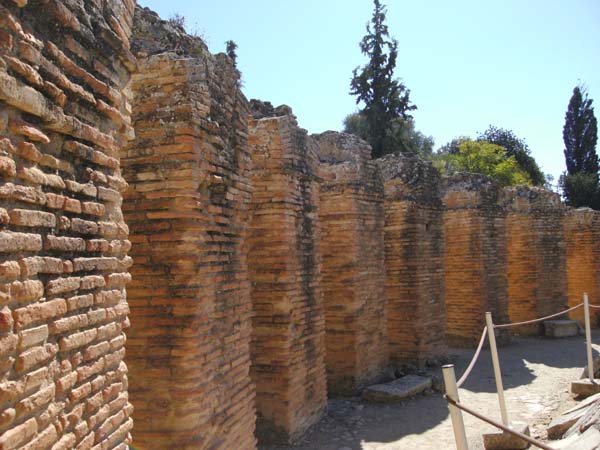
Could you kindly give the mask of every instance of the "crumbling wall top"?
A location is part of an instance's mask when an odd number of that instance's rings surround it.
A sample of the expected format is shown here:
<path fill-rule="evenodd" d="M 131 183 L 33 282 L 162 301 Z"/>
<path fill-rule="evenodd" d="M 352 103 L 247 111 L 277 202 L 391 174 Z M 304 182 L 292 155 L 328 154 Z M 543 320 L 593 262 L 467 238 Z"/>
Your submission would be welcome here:
<path fill-rule="evenodd" d="M 535 211 L 540 212 L 559 212 L 563 210 L 564 206 L 561 201 L 560 195 L 547 189 L 532 186 L 522 185 L 504 188 L 502 195 L 502 203 L 509 211 L 516 212 L 526 213 Z"/>
<path fill-rule="evenodd" d="M 148 8 L 136 6 L 133 28 L 133 37 L 131 43 L 131 47 L 133 52 L 138 55 L 144 57 L 166 52 L 172 52 L 184 57 L 200 57 L 208 54 L 208 48 L 200 37 L 189 35 L 182 27 L 173 21 L 161 19 L 158 14 Z"/>
<path fill-rule="evenodd" d="M 502 190 L 497 182 L 488 176 L 480 174 L 466 172 L 462 172 L 451 176 L 443 178 L 442 185 L 444 196 L 444 202 L 447 209 L 467 209 L 471 208 L 486 209 L 501 209 L 500 203 Z"/>
<path fill-rule="evenodd" d="M 379 169 L 371 157 L 371 148 L 369 144 L 355 135 L 331 131 L 327 131 L 320 134 L 314 134 L 310 136 L 318 143 L 321 175 L 324 180 L 324 188 L 346 185 L 361 186 L 368 189 L 382 191 L 383 185 Z"/>
<path fill-rule="evenodd" d="M 414 201 L 423 204 L 427 204 L 441 206 L 441 178 L 438 172 L 430 162 L 423 160 L 416 155 L 406 154 L 398 155 L 387 155 L 376 160 L 382 174 L 383 180 L 386 186 L 386 198 L 390 200 L 401 200 Z"/>

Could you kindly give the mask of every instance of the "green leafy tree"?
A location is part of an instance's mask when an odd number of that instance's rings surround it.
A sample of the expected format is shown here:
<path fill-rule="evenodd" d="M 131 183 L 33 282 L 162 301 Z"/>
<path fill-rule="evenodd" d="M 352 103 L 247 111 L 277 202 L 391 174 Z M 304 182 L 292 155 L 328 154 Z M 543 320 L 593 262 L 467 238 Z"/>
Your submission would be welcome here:
<path fill-rule="evenodd" d="M 499 146 L 503 147 L 506 151 L 507 156 L 514 157 L 519 167 L 528 174 L 533 184 L 537 186 L 543 186 L 546 181 L 544 174 L 539 167 L 535 159 L 531 156 L 531 152 L 528 146 L 524 140 L 516 136 L 512 131 L 490 125 L 483 133 L 478 133 L 477 141 L 486 141 Z"/>
<path fill-rule="evenodd" d="M 387 138 L 386 153 L 409 153 L 418 155 L 424 158 L 431 158 L 433 153 L 434 141 L 433 137 L 427 136 L 415 128 L 414 120 L 410 118 L 405 118 L 399 117 L 391 121 L 389 133 Z M 347 116 L 344 120 L 344 132 L 354 134 L 369 142 L 369 128 L 365 116 L 359 113 L 354 113 Z"/>
<path fill-rule="evenodd" d="M 563 194 L 567 203 L 574 207 L 587 206 L 598 209 L 600 205 L 598 179 L 598 171 L 599 165 L 596 151 L 597 137 L 597 122 L 592 105 L 593 100 L 589 99 L 585 88 L 576 86 L 570 99 L 565 117 L 565 122 L 563 130 L 563 139 L 565 146 L 564 152 L 567 168 L 567 172 L 562 175 L 559 183 L 563 190 Z"/>
<path fill-rule="evenodd" d="M 458 148 L 455 152 L 443 154 L 443 156 L 434 161 L 434 165 L 440 169 L 446 174 L 450 175 L 459 172 L 469 172 L 487 175 L 494 179 L 502 186 L 511 186 L 521 184 L 531 184 L 531 180 L 526 172 L 520 168 L 516 160 L 513 156 L 507 156 L 506 151 L 503 147 L 484 141 L 475 141 L 467 139 L 458 143 Z"/>
<path fill-rule="evenodd" d="M 399 118 L 410 118 L 408 111 L 415 110 L 417 106 L 411 105 L 409 97 L 410 92 L 401 81 L 394 78 L 394 71 L 396 64 L 398 42 L 389 36 L 388 28 L 385 23 L 386 9 L 378 0 L 374 0 L 374 11 L 370 22 L 366 26 L 367 33 L 360 42 L 361 52 L 369 58 L 368 63 L 361 68 L 354 69 L 349 92 L 357 97 L 356 102 L 364 104 L 364 108 L 360 111 L 360 115 L 364 116 L 368 130 L 367 141 L 371 144 L 373 157 L 376 158 L 392 151 L 390 147 L 393 136 L 393 122 Z"/>

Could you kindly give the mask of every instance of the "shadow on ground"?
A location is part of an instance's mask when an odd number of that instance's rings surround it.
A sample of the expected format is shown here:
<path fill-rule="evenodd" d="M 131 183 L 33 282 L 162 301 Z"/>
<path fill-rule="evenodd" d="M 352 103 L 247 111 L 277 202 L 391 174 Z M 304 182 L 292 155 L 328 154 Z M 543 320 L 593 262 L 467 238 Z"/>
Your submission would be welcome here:
<path fill-rule="evenodd" d="M 326 417 L 298 442 L 290 446 L 259 446 L 260 450 L 363 450 L 363 443 L 395 443 L 400 448 L 404 448 L 401 439 L 413 435 L 419 435 L 441 424 L 449 415 L 447 404 L 439 392 L 427 395 L 422 395 L 401 403 L 390 405 L 374 405 L 362 402 L 359 398 L 330 400 Z M 512 343 L 499 349 L 505 389 L 528 385 L 536 378 L 535 365 L 543 365 L 556 368 L 569 368 L 584 367 L 586 361 L 585 342 L 582 336 L 557 340 L 542 338 L 514 338 Z M 483 350 L 477 363 L 462 389 L 478 393 L 492 393 L 496 392 L 489 350 Z M 452 349 L 450 352 L 456 368 L 457 379 L 461 376 L 474 354 L 474 349 Z M 441 381 L 441 369 L 437 368 L 431 372 Z M 594 342 L 600 342 L 600 331 L 594 330 Z"/>
<path fill-rule="evenodd" d="M 559 368 L 584 367 L 586 363 L 585 336 L 561 338 L 559 346 L 556 339 L 546 338 L 514 337 L 511 343 L 503 346 L 498 349 L 504 388 L 508 389 L 528 384 L 535 380 L 535 375 L 530 367 L 533 364 L 542 364 L 550 367 Z M 473 371 L 478 375 L 469 377 L 462 387 L 473 392 L 496 392 L 492 363 L 489 349 L 483 349 Z M 474 350 L 454 349 L 450 351 L 457 356 L 456 365 L 457 378 L 461 377 L 473 354 Z M 600 330 L 593 330 L 593 342 L 600 342 Z M 544 342 L 548 350 L 540 353 L 540 340 Z M 593 353 L 595 358 L 599 353 L 594 348 Z"/>

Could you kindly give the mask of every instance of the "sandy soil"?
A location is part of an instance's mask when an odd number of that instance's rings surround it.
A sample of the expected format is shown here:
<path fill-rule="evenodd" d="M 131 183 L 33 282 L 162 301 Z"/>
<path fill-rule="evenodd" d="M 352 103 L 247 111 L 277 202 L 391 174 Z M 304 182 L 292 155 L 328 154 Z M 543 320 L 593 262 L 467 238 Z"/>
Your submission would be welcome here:
<path fill-rule="evenodd" d="M 358 398 L 336 399 L 329 402 L 327 416 L 298 442 L 291 446 L 261 446 L 260 450 L 449 450 L 455 449 L 452 427 L 447 405 L 440 392 L 430 392 L 407 401 L 393 405 L 373 405 L 363 402 Z M 545 438 L 545 427 L 553 417 L 575 405 L 568 390 L 572 381 L 579 378 L 586 361 L 584 337 L 559 339 L 531 338 L 514 338 L 512 344 L 499 349 L 509 418 L 526 422 L 530 425 L 531 435 L 537 438 Z M 459 392 L 462 403 L 487 416 L 500 421 L 500 416 L 489 352 L 484 349 L 471 375 Z M 471 416 L 464 416 L 470 450 L 483 449 L 481 434 L 495 429 Z M 473 350 L 453 349 L 451 353 L 459 379 L 473 354 Z M 593 341 L 600 342 L 600 331 L 595 331 Z M 441 380 L 441 370 L 437 369 L 433 372 Z M 594 346 L 596 356 L 600 346 Z"/>

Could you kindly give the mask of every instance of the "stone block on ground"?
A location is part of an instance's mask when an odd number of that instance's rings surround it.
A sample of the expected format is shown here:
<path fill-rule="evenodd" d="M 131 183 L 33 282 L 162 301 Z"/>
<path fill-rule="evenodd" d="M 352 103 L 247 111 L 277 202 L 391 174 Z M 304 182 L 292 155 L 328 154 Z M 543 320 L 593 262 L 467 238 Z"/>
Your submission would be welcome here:
<path fill-rule="evenodd" d="M 383 403 L 388 403 L 397 402 L 414 396 L 432 387 L 432 378 L 415 375 L 408 375 L 388 383 L 374 385 L 365 389 L 362 394 L 363 399 L 370 402 Z"/>
<path fill-rule="evenodd" d="M 484 446 L 486 450 L 509 450 L 524 449 L 528 448 L 530 444 L 517 436 L 510 433 L 497 431 L 499 432 L 489 433 L 483 435 Z M 530 436 L 529 428 L 528 425 L 522 422 L 512 422 L 510 428 L 518 432 Z"/>
<path fill-rule="evenodd" d="M 552 442 L 551 445 L 555 450 L 593 450 L 598 448 L 600 441 L 600 430 L 594 428 L 590 428 L 581 434 L 576 434 L 557 442 Z"/>
<path fill-rule="evenodd" d="M 571 383 L 571 393 L 579 397 L 588 397 L 592 395 L 600 393 L 600 379 L 595 379 L 592 381 L 588 379 L 581 379 Z"/>
<path fill-rule="evenodd" d="M 543 322 L 546 337 L 559 338 L 577 336 L 580 332 L 580 326 L 577 321 L 573 320 L 561 319 L 563 320 L 548 320 Z"/>

